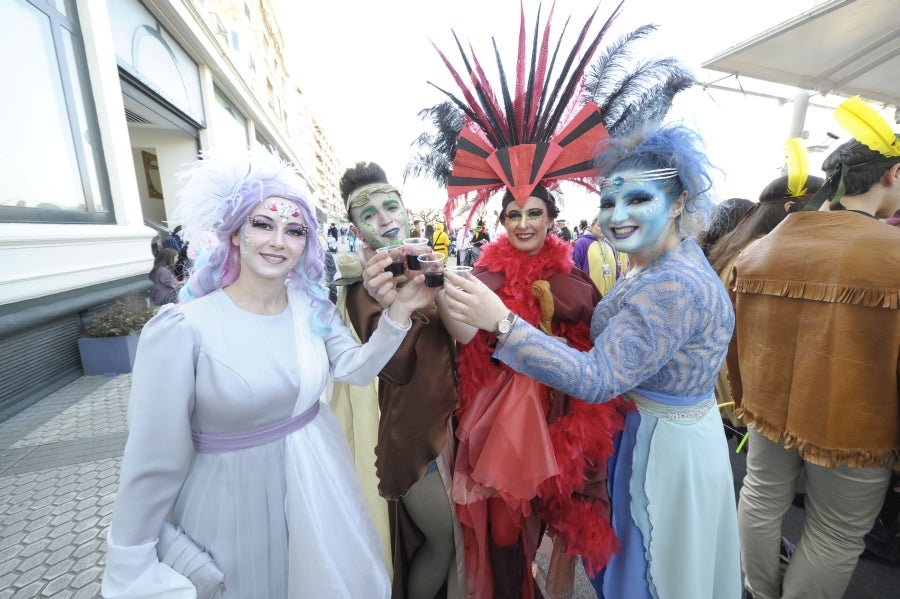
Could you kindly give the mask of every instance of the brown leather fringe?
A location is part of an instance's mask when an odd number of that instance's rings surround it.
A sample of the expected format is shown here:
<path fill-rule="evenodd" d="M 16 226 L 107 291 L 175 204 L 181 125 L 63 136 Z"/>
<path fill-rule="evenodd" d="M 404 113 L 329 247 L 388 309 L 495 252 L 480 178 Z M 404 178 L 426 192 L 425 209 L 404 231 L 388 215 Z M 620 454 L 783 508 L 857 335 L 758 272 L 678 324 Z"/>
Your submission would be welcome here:
<path fill-rule="evenodd" d="M 879 467 L 900 469 L 896 447 L 878 448 L 837 449 L 818 446 L 780 428 L 764 421 L 757 415 L 751 412 L 744 406 L 734 412 L 748 425 L 775 443 L 779 443 L 787 449 L 796 451 L 804 461 L 824 467 L 837 467 L 845 465 L 852 467 Z"/>
<path fill-rule="evenodd" d="M 807 299 L 821 302 L 853 304 L 869 307 L 878 307 L 890 309 L 900 309 L 900 291 L 893 289 L 869 288 L 858 288 L 840 284 L 809 281 L 776 281 L 764 279 L 751 279 L 740 277 L 735 283 L 735 292 L 742 293 L 768 295 Z"/>

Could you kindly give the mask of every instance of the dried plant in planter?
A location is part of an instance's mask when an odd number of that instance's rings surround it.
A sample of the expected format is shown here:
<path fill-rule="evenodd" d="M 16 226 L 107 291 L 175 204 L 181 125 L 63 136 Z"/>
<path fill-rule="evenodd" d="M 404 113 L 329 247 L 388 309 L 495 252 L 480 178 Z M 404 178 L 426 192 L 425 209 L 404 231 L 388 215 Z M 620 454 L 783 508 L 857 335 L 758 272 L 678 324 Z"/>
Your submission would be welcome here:
<path fill-rule="evenodd" d="M 154 308 L 148 308 L 146 302 L 137 296 L 132 296 L 115 301 L 110 309 L 93 317 L 92 321 L 83 329 L 83 337 L 113 337 L 139 334 L 143 326 L 156 312 Z"/>

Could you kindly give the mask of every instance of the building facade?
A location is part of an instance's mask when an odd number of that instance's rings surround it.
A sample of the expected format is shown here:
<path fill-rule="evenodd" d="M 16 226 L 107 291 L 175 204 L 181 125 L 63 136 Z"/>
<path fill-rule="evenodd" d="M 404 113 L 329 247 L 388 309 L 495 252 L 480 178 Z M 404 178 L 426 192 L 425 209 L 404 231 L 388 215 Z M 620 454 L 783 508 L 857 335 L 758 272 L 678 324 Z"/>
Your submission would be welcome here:
<path fill-rule="evenodd" d="M 0 422 L 82 374 L 77 344 L 84 321 L 96 310 L 118 298 L 148 290 L 154 244 L 170 233 L 169 218 L 175 208 L 178 171 L 201 151 L 262 145 L 297 165 L 313 191 L 323 216 L 337 200 L 337 185 L 326 174 L 337 171 L 337 159 L 302 102 L 302 95 L 284 65 L 284 40 L 270 0 L 10 0 L 0 3 L 0 44 L 5 91 L 0 100 L 6 118 L 0 126 L 0 366 Z"/>

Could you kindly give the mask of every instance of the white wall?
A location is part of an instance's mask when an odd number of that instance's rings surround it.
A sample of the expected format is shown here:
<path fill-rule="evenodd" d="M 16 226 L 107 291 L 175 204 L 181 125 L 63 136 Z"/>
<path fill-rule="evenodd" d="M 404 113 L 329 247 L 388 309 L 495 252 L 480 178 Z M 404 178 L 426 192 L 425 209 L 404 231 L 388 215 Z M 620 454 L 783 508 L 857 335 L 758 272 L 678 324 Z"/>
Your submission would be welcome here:
<path fill-rule="evenodd" d="M 144 225 L 125 117 L 111 31 L 105 3 L 88 0 L 78 0 L 77 5 L 84 39 L 88 69 L 97 112 L 116 224 L 104 225 L 82 224 L 42 224 L 0 223 L 0 304 L 7 304 L 146 273 L 153 267 L 150 241 L 156 232 Z"/>

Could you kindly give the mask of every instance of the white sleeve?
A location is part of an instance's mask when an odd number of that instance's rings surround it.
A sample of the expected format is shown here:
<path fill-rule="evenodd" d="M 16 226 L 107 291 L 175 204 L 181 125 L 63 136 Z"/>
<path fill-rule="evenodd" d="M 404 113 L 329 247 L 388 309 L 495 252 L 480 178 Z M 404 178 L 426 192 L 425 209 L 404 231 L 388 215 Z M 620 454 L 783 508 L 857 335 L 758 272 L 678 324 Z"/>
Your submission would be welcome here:
<path fill-rule="evenodd" d="M 326 340 L 326 347 L 334 380 L 355 385 L 367 385 L 376 377 L 400 346 L 407 333 L 411 328 L 411 321 L 404 328 L 396 324 L 388 316 L 383 310 L 376 329 L 366 344 L 360 344 L 345 323 L 338 317 L 332 320 L 332 333 Z"/>
<path fill-rule="evenodd" d="M 101 594 L 104 599 L 196 599 L 197 594 L 194 586 L 188 579 L 157 560 L 155 541 L 137 546 L 119 546 L 113 543 L 108 534 L 107 545 L 106 566 L 102 579 Z"/>
<path fill-rule="evenodd" d="M 103 596 L 120 598 L 155 597 L 193 597 L 189 594 L 178 594 L 194 588 L 188 580 L 158 562 L 154 548 L 162 525 L 178 494 L 194 455 L 190 423 L 195 397 L 195 336 L 180 307 L 168 304 L 142 329 L 132 376 L 132 387 L 128 410 L 129 434 L 123 457 L 115 507 L 107 539 L 108 553 L 103 582 Z M 155 594 L 150 589 L 167 585 L 174 594 Z"/>

